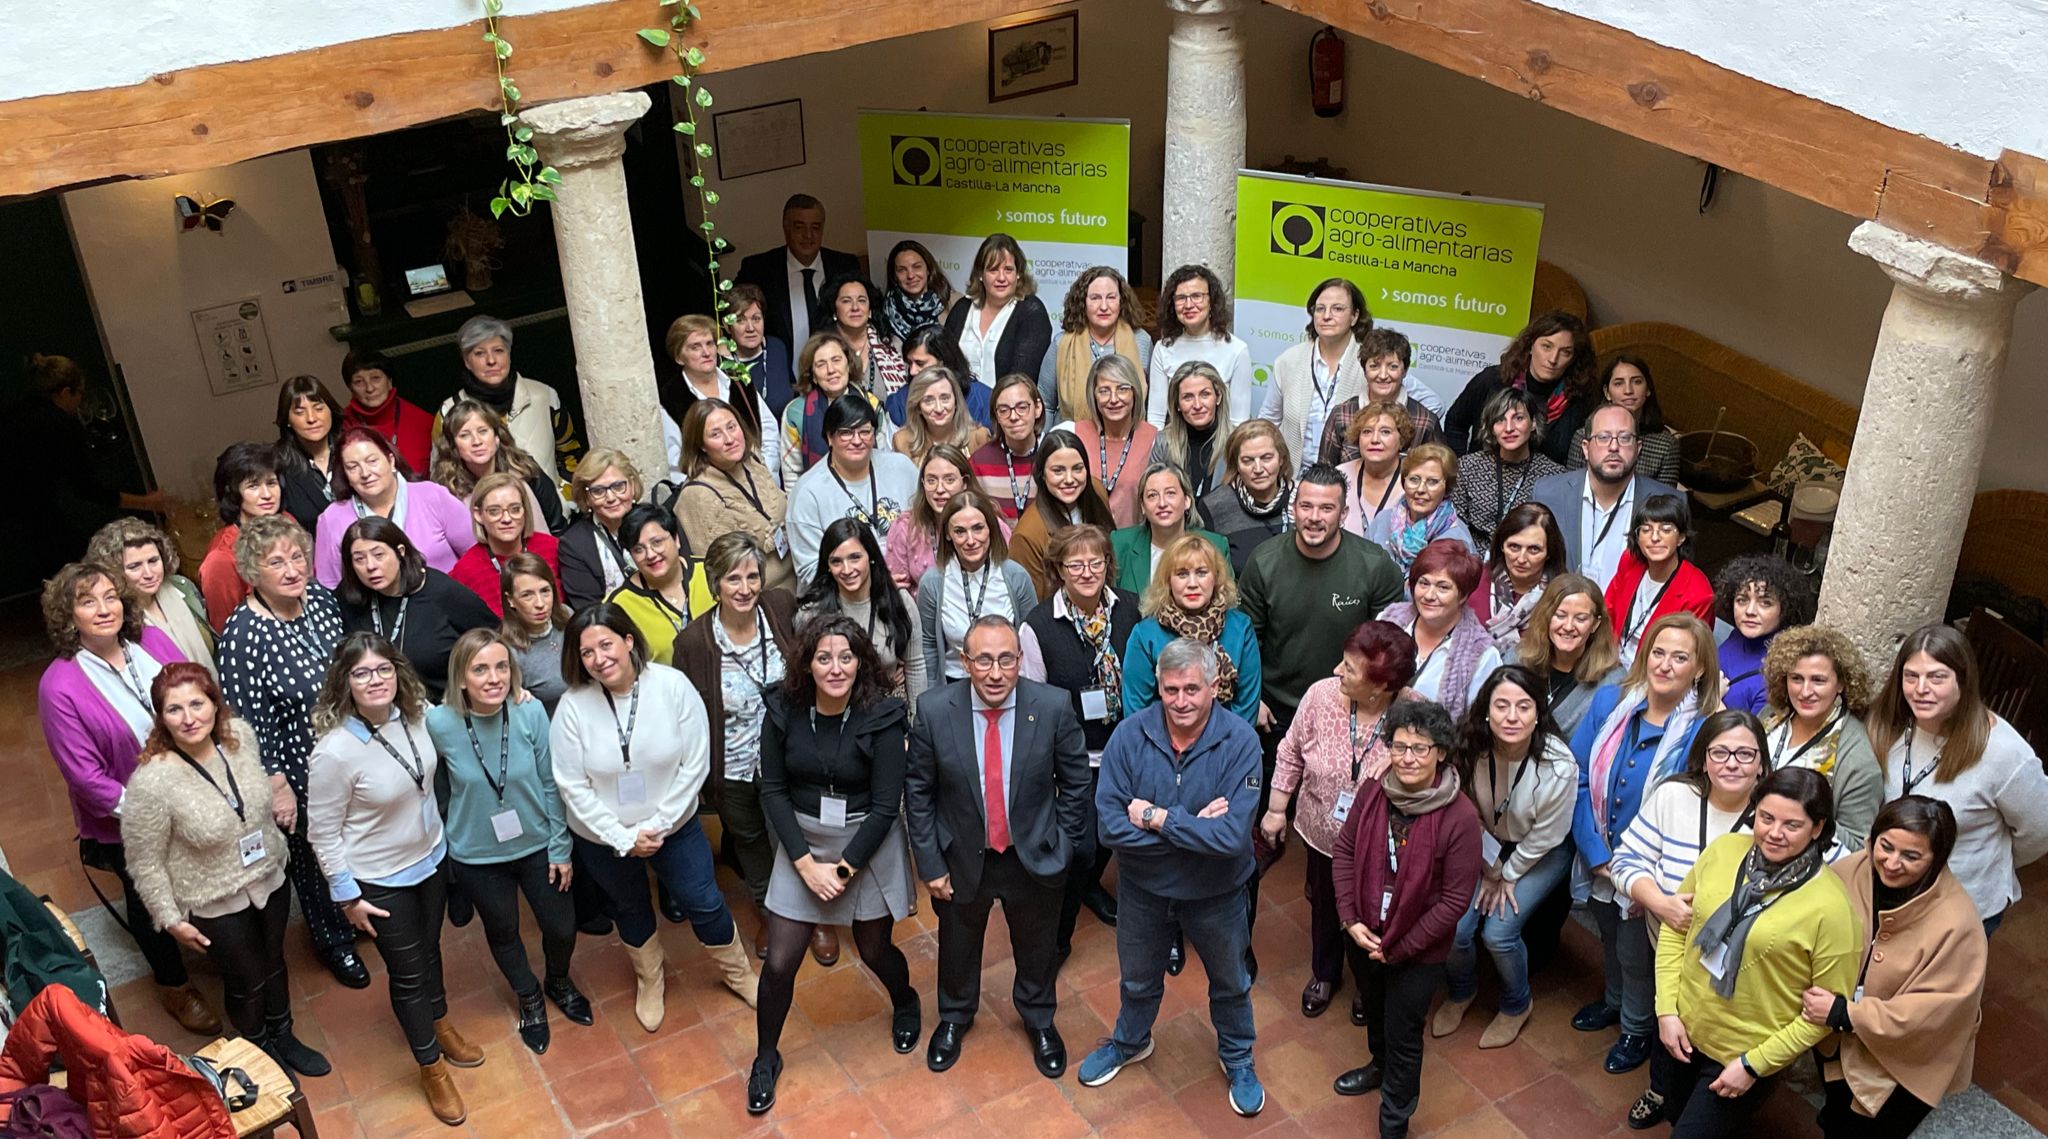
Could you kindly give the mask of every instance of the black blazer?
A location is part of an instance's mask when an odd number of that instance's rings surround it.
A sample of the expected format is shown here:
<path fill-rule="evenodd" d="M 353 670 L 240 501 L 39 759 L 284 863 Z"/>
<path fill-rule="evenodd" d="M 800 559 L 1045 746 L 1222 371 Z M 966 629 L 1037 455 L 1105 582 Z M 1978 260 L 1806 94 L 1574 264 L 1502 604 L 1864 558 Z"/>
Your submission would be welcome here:
<path fill-rule="evenodd" d="M 1037 378 L 1044 357 L 1051 347 L 1052 327 L 1046 308 L 1036 295 L 1021 298 L 997 343 L 995 358 L 996 375 L 973 377 L 991 389 L 1002 376 L 1016 372 Z M 948 313 L 944 328 L 956 345 L 960 342 L 973 308 L 973 302 L 963 295 Z"/>
<path fill-rule="evenodd" d="M 986 848 L 987 826 L 974 739 L 985 721 L 974 712 L 972 682 L 960 681 L 927 691 L 918 701 L 918 715 L 911 732 L 905 790 L 905 820 L 920 879 L 930 881 L 950 875 L 955 899 L 972 902 L 978 893 Z M 1043 885 L 1060 886 L 1070 865 L 1093 856 L 1094 833 L 1090 770 L 1083 732 L 1066 692 L 1020 677 L 1017 687 L 1008 819 L 1012 843 L 1026 871 Z"/>
<path fill-rule="evenodd" d="M 790 304 L 785 246 L 744 257 L 735 278 L 736 282 L 752 284 L 761 289 L 765 297 L 764 317 L 767 335 L 780 339 L 792 353 L 801 352 L 802 345 L 793 339 L 793 322 Z M 822 247 L 819 259 L 820 276 L 816 283 L 821 299 L 828 281 L 842 274 L 857 274 L 861 271 L 858 258 L 854 254 Z"/>
<path fill-rule="evenodd" d="M 608 597 L 598 543 L 610 540 L 608 535 L 600 535 L 593 515 L 586 511 L 578 514 L 558 537 L 559 585 L 564 602 L 574 611 Z M 636 568 L 628 555 L 622 555 L 626 574 L 630 577 Z"/>
<path fill-rule="evenodd" d="M 343 627 L 347 632 L 376 631 L 381 618 L 383 635 L 401 634 L 395 645 L 414 667 L 431 698 L 437 702 L 444 696 L 449 660 L 454 642 L 464 633 L 475 628 L 497 628 L 501 621 L 475 593 L 439 571 L 428 567 L 421 587 L 403 599 L 404 621 L 401 629 L 397 625 L 402 599 L 375 596 L 367 606 L 342 602 Z"/>

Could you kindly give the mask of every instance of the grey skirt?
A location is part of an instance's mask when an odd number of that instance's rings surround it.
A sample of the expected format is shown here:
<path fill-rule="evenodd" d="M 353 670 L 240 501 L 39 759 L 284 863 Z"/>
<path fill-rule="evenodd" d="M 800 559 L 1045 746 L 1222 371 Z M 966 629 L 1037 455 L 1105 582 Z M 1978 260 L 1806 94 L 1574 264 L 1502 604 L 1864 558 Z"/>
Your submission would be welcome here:
<path fill-rule="evenodd" d="M 765 903 L 769 912 L 789 920 L 831 925 L 848 925 L 854 921 L 890 917 L 900 921 L 914 912 L 915 893 L 905 831 L 900 821 L 893 825 L 866 866 L 847 885 L 847 889 L 830 902 L 821 900 L 804 882 L 789 853 L 778 846 Z M 798 811 L 797 819 L 814 860 L 835 863 L 866 817 L 852 814 L 844 827 L 829 827 L 816 817 Z"/>

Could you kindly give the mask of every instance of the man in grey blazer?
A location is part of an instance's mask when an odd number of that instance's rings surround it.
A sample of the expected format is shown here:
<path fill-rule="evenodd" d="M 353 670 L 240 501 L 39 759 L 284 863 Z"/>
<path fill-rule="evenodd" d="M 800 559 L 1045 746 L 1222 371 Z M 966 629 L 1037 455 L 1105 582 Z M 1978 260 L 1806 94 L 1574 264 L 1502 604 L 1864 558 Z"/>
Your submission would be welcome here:
<path fill-rule="evenodd" d="M 928 1046 L 927 1065 L 936 1072 L 952 1067 L 978 1007 L 985 931 L 994 901 L 1002 900 L 1015 962 L 1013 1001 L 1026 1029 L 1037 1068 L 1049 1079 L 1064 1074 L 1066 1050 L 1055 1026 L 1058 921 L 1068 867 L 1092 856 L 1095 836 L 1086 741 L 1067 692 L 1020 677 L 1020 634 L 1007 618 L 986 615 L 970 626 L 962 655 L 969 679 L 932 689 L 921 696 L 911 738 L 905 788 L 905 819 L 912 852 L 938 918 L 938 1022 Z"/>
<path fill-rule="evenodd" d="M 1604 402 L 1591 414 L 1584 446 L 1585 471 L 1570 471 L 1546 477 L 1533 487 L 1529 498 L 1551 510 L 1565 539 L 1567 568 L 1587 576 L 1604 589 L 1612 579 L 1628 542 L 1631 518 L 1637 504 L 1656 494 L 1683 495 L 1679 490 L 1636 472 L 1640 449 L 1633 412 L 1616 404 Z"/>

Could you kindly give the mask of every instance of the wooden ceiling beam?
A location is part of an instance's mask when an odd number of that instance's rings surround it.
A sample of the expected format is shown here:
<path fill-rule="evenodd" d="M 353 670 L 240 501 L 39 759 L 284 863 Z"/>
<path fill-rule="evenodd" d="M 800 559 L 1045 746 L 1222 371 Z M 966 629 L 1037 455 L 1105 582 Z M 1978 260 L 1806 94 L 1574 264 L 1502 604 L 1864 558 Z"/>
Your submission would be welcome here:
<path fill-rule="evenodd" d="M 1872 219 L 1989 262 L 2037 284 L 2048 284 L 2048 162 L 2011 152 L 1995 162 L 1779 88 L 1620 29 L 1526 0 L 1266 0 L 1275 5 L 1638 138 L 1713 163 L 1857 218 Z"/>
<path fill-rule="evenodd" d="M 9 160 L 0 164 L 0 198 L 127 177 L 152 177 L 212 167 L 313 144 L 389 131 L 499 105 L 495 73 L 478 22 L 162 74 L 126 87 L 0 102 L 0 136 L 9 140 Z M 700 0 L 707 72 L 733 69 L 955 25 L 994 20 L 1044 6 L 1045 0 L 947 0 Z M 663 24 L 666 10 L 649 0 L 607 1 L 538 15 L 505 17 L 500 26 L 516 50 L 508 66 L 527 104 L 630 89 L 666 80 L 675 71 L 672 58 L 637 39 L 636 29 Z"/>

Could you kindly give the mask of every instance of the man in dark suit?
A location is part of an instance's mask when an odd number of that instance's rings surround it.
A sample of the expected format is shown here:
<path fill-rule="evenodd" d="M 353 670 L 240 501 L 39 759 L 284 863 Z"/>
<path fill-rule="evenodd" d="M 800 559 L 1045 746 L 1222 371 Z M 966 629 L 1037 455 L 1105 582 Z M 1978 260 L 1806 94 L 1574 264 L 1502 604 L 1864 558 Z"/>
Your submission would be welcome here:
<path fill-rule="evenodd" d="M 767 300 L 764 307 L 768 335 L 780 338 L 793 354 L 798 353 L 813 330 L 811 321 L 826 283 L 838 275 L 861 273 L 856 255 L 823 247 L 825 211 L 821 201 L 801 192 L 787 199 L 781 216 L 785 246 L 744 257 L 734 281 L 756 285 Z"/>
<path fill-rule="evenodd" d="M 1565 539 L 1567 569 L 1588 576 L 1603 590 L 1614 576 L 1631 531 L 1631 517 L 1637 505 L 1655 494 L 1683 495 L 1677 488 L 1635 473 L 1640 451 L 1634 413 L 1616 404 L 1604 402 L 1591 414 L 1584 446 L 1585 472 L 1573 471 L 1548 476 L 1534 485 L 1529 498 L 1551 510 Z"/>
<path fill-rule="evenodd" d="M 1066 692 L 1020 677 L 1020 636 L 1007 618 L 980 617 L 969 630 L 962 655 L 970 680 L 927 691 L 920 700 L 911 739 L 905 789 L 905 815 L 912 851 L 938 917 L 938 1003 L 940 1020 L 929 1042 L 927 1065 L 936 1072 L 952 1068 L 978 1007 L 986 925 L 994 901 L 1003 901 L 1015 963 L 1013 1001 L 1030 1038 L 1035 1063 L 1044 1076 L 1057 1079 L 1066 1069 L 1066 1048 L 1056 1028 L 1057 927 L 1068 867 L 1093 856 L 1094 831 L 1088 756 L 1083 732 Z"/>

